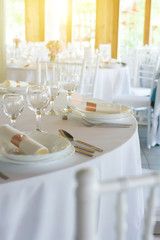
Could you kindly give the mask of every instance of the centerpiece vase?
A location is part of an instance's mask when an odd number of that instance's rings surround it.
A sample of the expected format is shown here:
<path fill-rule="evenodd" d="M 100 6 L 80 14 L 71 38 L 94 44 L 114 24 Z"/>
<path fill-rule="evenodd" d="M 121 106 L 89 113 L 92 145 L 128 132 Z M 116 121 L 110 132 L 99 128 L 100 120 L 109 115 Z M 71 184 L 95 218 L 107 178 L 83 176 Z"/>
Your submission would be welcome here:
<path fill-rule="evenodd" d="M 57 58 L 57 56 L 52 54 L 49 54 L 50 58 L 50 62 L 55 62 Z"/>

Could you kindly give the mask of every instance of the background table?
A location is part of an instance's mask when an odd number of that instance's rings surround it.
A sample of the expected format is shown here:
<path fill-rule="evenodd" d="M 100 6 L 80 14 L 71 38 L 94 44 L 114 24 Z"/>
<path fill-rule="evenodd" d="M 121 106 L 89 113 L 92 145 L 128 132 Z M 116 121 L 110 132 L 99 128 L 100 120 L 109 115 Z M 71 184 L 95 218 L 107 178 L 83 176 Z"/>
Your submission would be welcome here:
<path fill-rule="evenodd" d="M 132 116 L 130 120 L 133 124 L 132 127 L 124 129 L 91 127 L 86 127 L 78 117 L 71 117 L 66 121 L 62 120 L 60 116 L 43 116 L 42 121 L 43 130 L 53 133 L 58 134 L 58 129 L 64 129 L 70 132 L 77 139 L 82 140 L 100 147 L 105 150 L 102 153 L 96 152 L 94 157 L 90 158 L 77 153 L 70 157 L 50 163 L 49 167 L 44 165 L 44 168 L 30 168 L 26 166 L 13 164 L 7 164 L 0 162 L 0 170 L 10 176 L 10 181 L 6 182 L 1 180 L 0 189 L 0 211 L 1 215 L 0 222 L 1 239 L 5 240 L 11 239 L 18 240 L 49 240 L 53 239 L 64 240 L 73 240 L 75 224 L 75 187 L 76 189 L 75 174 L 78 169 L 89 167 L 95 167 L 98 171 L 100 179 L 105 180 L 122 176 L 141 175 L 141 166 L 139 142 L 138 138 L 137 127 L 135 119 Z M 136 239 L 143 214 L 143 202 L 141 192 L 137 192 L 129 195 L 128 224 L 129 222 L 128 235 L 127 240 L 134 240 Z M 113 239 L 115 237 L 110 225 L 114 218 L 113 212 L 109 204 L 113 206 L 114 198 L 110 198 L 106 207 L 104 204 L 104 199 L 101 199 L 99 213 L 99 222 L 100 226 L 98 231 L 99 235 L 99 239 Z M 17 127 L 19 130 L 28 131 L 34 130 L 35 126 L 35 115 L 25 107 L 25 110 L 17 120 Z M 0 108 L 0 123 L 9 123 L 8 118 L 4 115 Z"/>
<path fill-rule="evenodd" d="M 94 92 L 93 97 L 104 100 L 110 102 L 112 102 L 113 98 L 119 95 L 128 94 L 129 94 L 131 90 L 130 87 L 130 75 L 128 66 L 123 66 L 119 65 L 119 66 L 114 68 L 100 67 L 99 71 L 98 76 L 95 83 L 95 88 Z M 30 82 L 36 82 L 36 65 L 31 63 L 28 67 L 24 67 L 24 63 L 23 65 L 14 64 L 10 64 L 7 68 L 7 79 L 10 80 L 14 80 Z"/>

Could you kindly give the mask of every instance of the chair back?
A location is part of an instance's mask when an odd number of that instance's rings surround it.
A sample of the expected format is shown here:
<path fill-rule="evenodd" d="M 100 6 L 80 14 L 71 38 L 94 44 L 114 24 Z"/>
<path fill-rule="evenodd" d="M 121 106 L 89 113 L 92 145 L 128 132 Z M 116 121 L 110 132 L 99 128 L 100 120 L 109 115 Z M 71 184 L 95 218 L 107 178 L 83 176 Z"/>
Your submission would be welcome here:
<path fill-rule="evenodd" d="M 99 71 L 99 68 L 100 56 L 101 55 L 97 54 L 94 60 L 90 59 L 91 60 L 86 62 L 86 67 L 84 73 L 83 81 L 81 83 L 80 89 L 80 93 L 84 95 L 85 96 L 94 96 L 95 88 L 95 83 L 97 79 Z"/>
<path fill-rule="evenodd" d="M 115 229 L 116 233 L 116 240 L 126 240 L 126 228 L 127 222 L 126 218 L 127 214 L 127 200 L 126 198 L 127 192 L 138 188 L 140 192 L 144 186 L 150 188 L 150 192 L 148 200 L 147 213 L 146 211 L 142 238 L 140 239 L 147 240 L 151 240 L 152 238 L 155 221 L 156 200 L 157 200 L 156 196 L 158 188 L 160 184 L 160 172 L 155 172 L 141 176 L 130 177 L 126 178 L 121 178 L 113 180 L 101 182 L 97 179 L 94 169 L 85 169 L 78 171 L 76 176 L 78 184 L 76 191 L 77 205 L 76 227 L 77 225 L 75 240 L 97 240 L 97 233 L 96 229 L 97 223 L 97 212 L 98 200 L 99 196 L 103 194 L 107 194 L 115 192 L 117 196 L 116 205 L 114 210 L 117 216 Z"/>
<path fill-rule="evenodd" d="M 99 46 L 99 50 L 101 55 L 102 61 L 109 61 L 107 60 L 111 59 L 111 44 L 110 43 L 108 44 L 100 44 Z"/>
<path fill-rule="evenodd" d="M 68 62 L 70 63 L 64 62 L 58 62 L 42 61 L 38 59 L 37 62 L 37 83 L 43 83 L 48 80 L 60 81 L 60 74 L 63 73 L 74 73 L 78 74 L 79 77 L 80 87 L 83 81 L 85 68 L 86 68 L 86 64 L 84 61 L 81 63 L 76 63 Z"/>
<path fill-rule="evenodd" d="M 153 110 L 151 106 L 150 107 L 150 117 L 152 120 L 150 126 L 150 146 L 155 146 L 156 144 L 160 144 L 160 75 L 159 78 L 157 82 L 157 85 L 154 85 L 154 91 L 152 95 L 154 98 L 154 106 Z M 151 99 L 153 101 L 152 97 Z M 154 96 L 153 95 L 154 93 Z"/>
<path fill-rule="evenodd" d="M 158 61 L 158 60 L 157 56 L 147 53 L 145 53 L 141 55 L 138 62 L 137 75 L 137 80 L 136 80 L 139 87 L 147 88 L 151 88 L 152 87 L 152 83 L 153 77 L 157 67 Z"/>

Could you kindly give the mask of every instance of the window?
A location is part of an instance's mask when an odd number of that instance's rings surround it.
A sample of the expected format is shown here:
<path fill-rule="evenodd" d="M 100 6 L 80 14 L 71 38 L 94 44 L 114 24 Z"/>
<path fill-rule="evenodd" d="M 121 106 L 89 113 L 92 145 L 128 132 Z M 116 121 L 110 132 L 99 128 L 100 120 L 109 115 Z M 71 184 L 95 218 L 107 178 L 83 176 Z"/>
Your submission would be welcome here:
<path fill-rule="evenodd" d="M 67 33 L 67 0 L 45 0 L 45 41 L 54 40 L 59 40 L 63 43 L 65 44 L 66 43 Z"/>
<path fill-rule="evenodd" d="M 119 32 L 119 50 L 118 54 L 120 58 L 121 57 L 131 49 L 132 49 L 143 46 L 143 42 L 144 22 L 145 4 L 145 0 L 129 0 L 131 1 L 125 0 L 121 0 L 120 3 L 120 13 Z"/>
<path fill-rule="evenodd" d="M 80 0 L 74 0 L 73 3 L 73 31 L 72 38 L 73 42 L 76 42 L 83 45 L 84 46 L 89 46 L 94 47 L 95 43 L 95 34 L 96 14 L 96 0 L 84 0 L 78 1 Z"/>
<path fill-rule="evenodd" d="M 9 44 L 13 43 L 13 39 L 15 38 L 19 38 L 22 41 L 26 40 L 25 39 L 25 0 L 6 0 L 6 43 Z"/>
<path fill-rule="evenodd" d="M 152 4 L 151 17 L 151 38 L 150 40 L 151 44 L 156 45 L 160 44 L 160 1 L 158 0 L 152 0 Z"/>

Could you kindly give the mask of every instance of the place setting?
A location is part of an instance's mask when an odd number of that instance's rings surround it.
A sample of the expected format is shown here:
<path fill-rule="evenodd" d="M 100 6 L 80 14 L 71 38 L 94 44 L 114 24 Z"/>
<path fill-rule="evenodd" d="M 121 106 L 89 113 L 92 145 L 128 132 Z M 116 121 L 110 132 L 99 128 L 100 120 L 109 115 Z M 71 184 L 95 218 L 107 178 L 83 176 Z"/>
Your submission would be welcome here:
<path fill-rule="evenodd" d="M 74 148 L 71 144 L 67 139 L 55 134 L 49 133 L 42 130 L 40 124 L 42 111 L 49 105 L 51 97 L 50 90 L 46 85 L 31 85 L 27 87 L 26 94 L 26 98 L 27 104 L 29 109 L 35 113 L 36 121 L 36 126 L 35 131 L 25 133 L 20 131 L 15 128 L 16 124 L 17 117 L 23 112 L 24 108 L 24 99 L 23 95 L 10 93 L 2 95 L 2 105 L 4 114 L 10 118 L 11 126 L 7 124 L 0 124 L 1 156 L 0 160 L 8 163 L 21 164 L 34 164 L 47 162 L 61 159 L 62 158 L 67 157 L 74 153 Z"/>
<path fill-rule="evenodd" d="M 131 123 L 131 118 L 133 114 L 132 110 L 128 107 L 120 104 L 115 104 L 103 101 L 104 100 L 95 99 L 93 100 L 90 98 L 76 94 L 71 100 L 72 104 L 72 115 L 77 117 L 81 119 L 84 124 L 88 127 L 97 126 L 97 127 L 126 128 L 130 127 L 134 124 Z"/>

